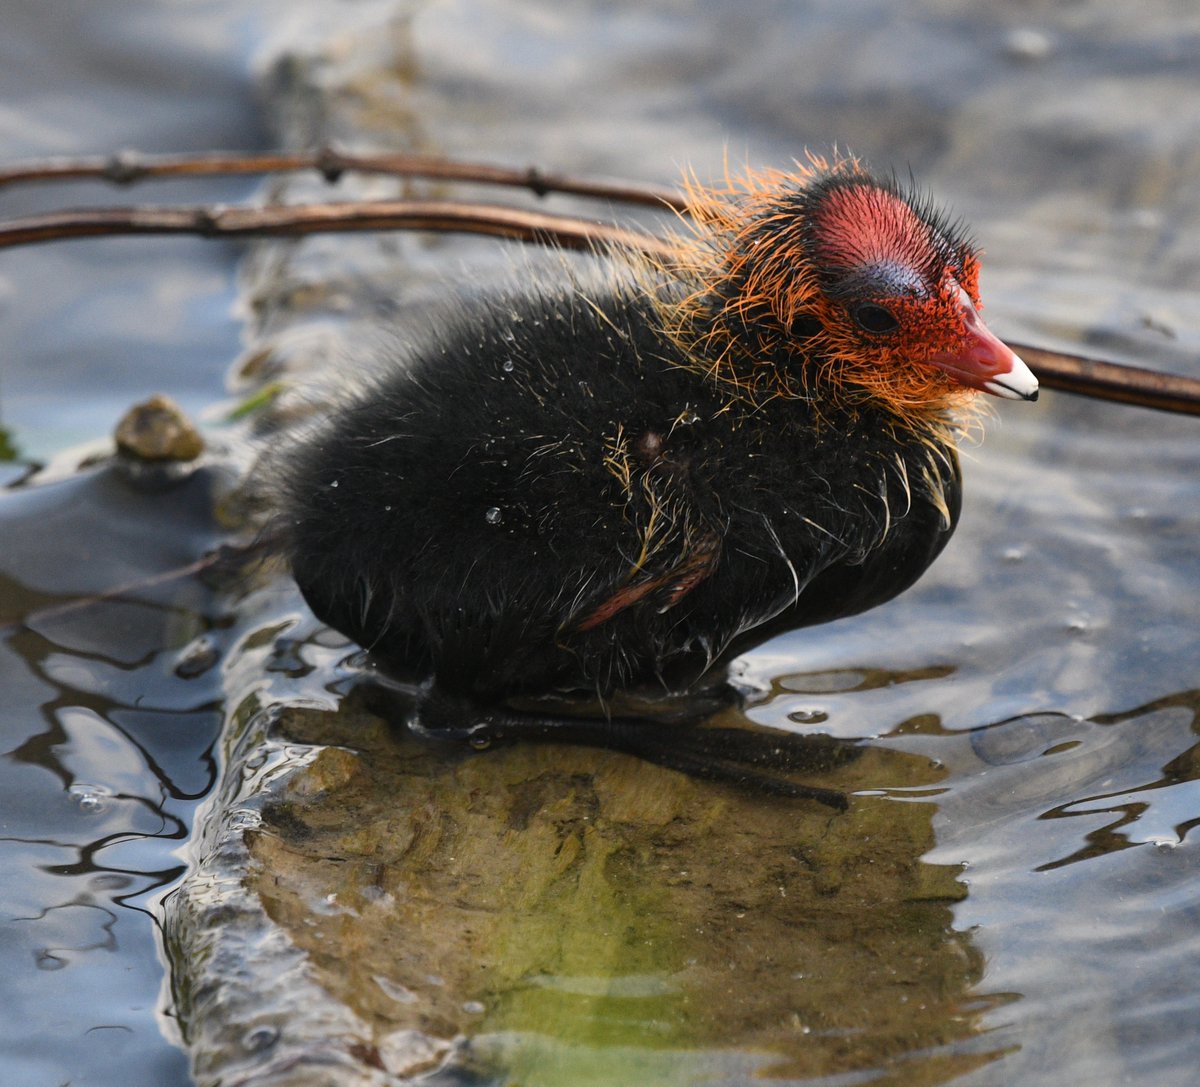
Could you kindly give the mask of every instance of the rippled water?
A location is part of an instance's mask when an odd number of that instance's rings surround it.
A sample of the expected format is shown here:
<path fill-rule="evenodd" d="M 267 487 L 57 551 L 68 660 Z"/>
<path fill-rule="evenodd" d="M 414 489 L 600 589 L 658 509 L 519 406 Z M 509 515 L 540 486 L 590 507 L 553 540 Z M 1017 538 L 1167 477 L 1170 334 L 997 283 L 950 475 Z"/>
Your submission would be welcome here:
<path fill-rule="evenodd" d="M 915 591 L 869 615 L 782 638 L 745 660 L 745 679 L 763 689 L 751 717 L 784 728 L 817 727 L 937 761 L 945 776 L 915 783 L 889 762 L 870 786 L 897 804 L 929 804 L 936 844 L 926 862 L 961 866 L 967 892 L 950 921 L 980 965 L 960 1006 L 990 1056 L 973 1072 L 917 1050 L 879 1073 L 884 1083 L 1189 1084 L 1195 1079 L 1199 901 L 1193 828 L 1200 819 L 1196 681 L 1200 423 L 1048 394 L 1037 406 L 1002 405 L 982 447 L 968 451 L 966 509 L 955 541 Z M 777 163 L 836 140 L 876 162 L 911 168 L 973 223 L 987 251 L 983 284 L 990 323 L 1003 334 L 1049 346 L 1087 347 L 1112 358 L 1195 373 L 1200 240 L 1200 20 L 1189 0 L 1140 4 L 766 3 L 432 2 L 417 4 L 400 42 L 412 139 L 433 151 L 669 182 L 686 161 L 708 176 L 730 159 Z M 6 330 L 0 417 L 17 457 L 0 465 L 0 616 L 3 628 L 0 795 L 5 1083 L 187 1083 L 185 1063 L 155 1021 L 161 978 L 154 933 L 157 898 L 178 879 L 192 813 L 215 783 L 221 658 L 244 630 L 197 579 L 162 580 L 117 603 L 62 609 L 79 597 L 187 564 L 217 540 L 208 474 L 162 490 L 105 465 L 75 471 L 73 447 L 105 435 L 126 404 L 158 388 L 219 415 L 223 374 L 238 352 L 236 249 L 199 241 L 89 241 L 0 255 L 0 301 Z M 139 148 L 251 147 L 267 141 L 253 95 L 253 61 L 290 36 L 316 42 L 321 28 L 367 18 L 371 4 L 79 3 L 58 21 L 25 0 L 8 6 L 0 55 L 0 144 L 4 157 Z M 114 198 L 99 186 L 0 193 L 2 214 Z M 249 183 L 195 182 L 137 193 L 180 201 L 242 199 Z M 461 275 L 460 254 L 480 254 L 477 276 L 493 275 L 501 258 L 483 244 L 413 258 L 440 274 Z M 741 1075 L 737 1061 L 694 1050 L 676 1066 L 679 1082 Z M 58 457 L 51 469 L 22 483 L 27 463 Z M 553 1083 L 551 1054 L 527 1078 Z"/>

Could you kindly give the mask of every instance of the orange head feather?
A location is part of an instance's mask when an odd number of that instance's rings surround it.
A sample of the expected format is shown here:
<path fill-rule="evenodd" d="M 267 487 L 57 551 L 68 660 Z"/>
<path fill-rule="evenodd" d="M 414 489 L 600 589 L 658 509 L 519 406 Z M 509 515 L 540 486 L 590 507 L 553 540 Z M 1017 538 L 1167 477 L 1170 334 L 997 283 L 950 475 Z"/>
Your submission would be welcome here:
<path fill-rule="evenodd" d="M 663 303 L 664 325 L 687 352 L 692 365 L 728 387 L 731 398 L 758 405 L 777 395 L 850 406 L 867 398 L 881 403 L 907 423 L 941 426 L 947 409 L 968 400 L 971 386 L 997 392 L 987 375 L 1008 373 L 1003 360 L 981 378 L 951 364 L 985 340 L 1025 367 L 983 328 L 977 317 L 979 264 L 976 250 L 960 226 L 939 213 L 928 200 L 890 179 L 876 179 L 854 158 L 828 160 L 814 157 L 794 171 L 750 172 L 718 189 L 688 185 L 691 235 L 680 240 L 679 257 L 667 270 L 687 285 L 684 296 Z"/>

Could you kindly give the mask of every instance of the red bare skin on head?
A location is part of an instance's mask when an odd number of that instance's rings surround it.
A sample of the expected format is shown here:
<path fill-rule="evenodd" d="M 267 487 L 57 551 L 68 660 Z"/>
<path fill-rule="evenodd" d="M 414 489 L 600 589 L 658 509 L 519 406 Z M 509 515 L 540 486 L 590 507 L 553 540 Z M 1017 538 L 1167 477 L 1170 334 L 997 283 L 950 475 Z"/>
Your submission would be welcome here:
<path fill-rule="evenodd" d="M 818 220 L 816 255 L 824 263 L 833 268 L 849 269 L 889 263 L 918 270 L 928 268 L 939 263 L 939 254 L 932 244 L 927 227 L 908 204 L 893 193 L 872 186 L 856 185 L 838 189 L 830 193 L 822 203 Z"/>

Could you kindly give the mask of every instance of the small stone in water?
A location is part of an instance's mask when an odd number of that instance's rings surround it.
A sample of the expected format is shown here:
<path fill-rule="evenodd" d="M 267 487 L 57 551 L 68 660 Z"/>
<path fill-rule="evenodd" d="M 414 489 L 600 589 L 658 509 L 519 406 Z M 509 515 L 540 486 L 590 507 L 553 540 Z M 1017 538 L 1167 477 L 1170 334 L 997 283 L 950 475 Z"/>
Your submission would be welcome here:
<path fill-rule="evenodd" d="M 416 1003 L 419 998 L 417 994 L 402 984 L 380 975 L 376 975 L 372 978 L 386 996 L 397 1003 L 408 1004 Z"/>
<path fill-rule="evenodd" d="M 204 442 L 199 432 L 176 403 L 166 396 L 157 395 L 129 409 L 118 424 L 114 437 L 119 450 L 129 456 L 146 461 L 191 461 L 200 456 L 204 448 Z"/>

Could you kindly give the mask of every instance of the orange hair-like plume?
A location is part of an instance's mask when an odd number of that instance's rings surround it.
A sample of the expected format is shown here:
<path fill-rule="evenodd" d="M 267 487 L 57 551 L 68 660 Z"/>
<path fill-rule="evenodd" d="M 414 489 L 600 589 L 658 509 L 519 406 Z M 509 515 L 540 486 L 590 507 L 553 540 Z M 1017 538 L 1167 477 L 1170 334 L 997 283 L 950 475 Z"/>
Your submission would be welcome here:
<path fill-rule="evenodd" d="M 914 361 L 950 347 L 961 333 L 953 313 L 959 285 L 977 302 L 978 260 L 960 227 L 943 219 L 926 199 L 903 190 L 894 180 L 877 181 L 856 158 L 811 156 L 792 171 L 762 170 L 726 177 L 724 187 L 704 187 L 692 176 L 685 181 L 690 217 L 687 232 L 676 236 L 676 255 L 656 262 L 660 274 L 683 290 L 657 291 L 664 330 L 683 348 L 691 366 L 725 387 L 731 400 L 755 408 L 775 397 L 811 399 L 818 413 L 822 397 L 850 406 L 865 397 L 882 402 L 907 425 L 945 430 L 945 410 L 968 403 L 973 395 L 940 371 Z M 888 262 L 909 271 L 929 287 L 922 295 L 888 300 L 902 311 L 901 331 L 883 344 L 867 342 L 829 285 L 830 274 Z"/>

